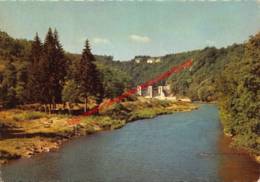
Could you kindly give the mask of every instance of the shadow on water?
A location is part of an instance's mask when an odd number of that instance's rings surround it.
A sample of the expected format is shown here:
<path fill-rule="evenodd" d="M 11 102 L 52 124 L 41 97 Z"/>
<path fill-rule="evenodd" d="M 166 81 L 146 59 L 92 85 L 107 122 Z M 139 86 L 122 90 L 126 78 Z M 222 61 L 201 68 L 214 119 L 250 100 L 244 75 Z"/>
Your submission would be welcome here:
<path fill-rule="evenodd" d="M 255 162 L 244 152 L 238 151 L 229 147 L 231 140 L 232 139 L 222 134 L 219 136 L 218 145 L 218 149 L 220 154 L 219 159 L 219 167 L 218 171 L 222 182 L 257 182 L 260 176 L 260 165 Z"/>

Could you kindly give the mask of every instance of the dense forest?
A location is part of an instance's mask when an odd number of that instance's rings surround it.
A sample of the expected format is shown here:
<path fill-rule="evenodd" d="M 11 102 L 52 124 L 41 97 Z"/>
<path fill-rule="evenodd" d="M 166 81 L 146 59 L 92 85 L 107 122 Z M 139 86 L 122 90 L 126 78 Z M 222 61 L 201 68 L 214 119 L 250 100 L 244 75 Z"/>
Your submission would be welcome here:
<path fill-rule="evenodd" d="M 111 59 L 111 57 L 99 56 L 94 56 L 91 52 L 89 43 L 87 40 L 81 55 L 77 54 L 66 53 L 63 49 L 58 36 L 58 31 L 54 31 L 50 28 L 47 33 L 43 44 L 37 34 L 33 41 L 14 39 L 4 32 L 0 32 L 0 105 L 5 108 L 12 108 L 20 105 L 38 103 L 42 105 L 47 113 L 55 110 L 57 104 L 68 102 L 73 103 L 85 103 L 85 111 L 87 107 L 88 100 L 96 101 L 96 103 L 100 103 L 103 98 L 112 98 L 122 93 L 127 86 L 129 86 L 130 80 L 129 76 L 117 69 L 109 67 L 102 62 L 107 59 Z"/>
<path fill-rule="evenodd" d="M 137 85 L 151 79 L 174 66 L 179 64 L 188 59 L 193 59 L 193 65 L 190 70 L 186 70 L 178 74 L 174 74 L 166 80 L 156 84 L 170 84 L 175 94 L 188 96 L 195 101 L 213 101 L 217 102 L 220 109 L 220 115 L 224 128 L 226 134 L 233 136 L 233 144 L 259 154 L 260 150 L 260 95 L 259 91 L 260 83 L 260 33 L 253 36 L 244 44 L 234 44 L 225 48 L 206 47 L 205 49 L 166 55 L 158 58 L 162 61 L 150 64 L 146 62 L 149 56 L 139 56 L 129 61 L 124 62 L 116 61 L 110 56 L 93 56 L 91 52 L 89 44 L 87 40 L 81 55 L 68 53 L 64 51 L 58 37 L 58 33 L 49 29 L 43 44 L 37 34 L 33 41 L 14 39 L 4 32 L 0 32 L 0 105 L 5 108 L 11 108 L 19 105 L 35 103 L 36 102 L 45 105 L 45 110 L 50 110 L 54 108 L 57 103 L 62 103 L 66 102 L 75 103 L 86 103 L 89 98 L 99 103 L 104 98 L 111 98 L 119 95 L 126 89 Z M 141 58 L 141 62 L 137 63 L 136 58 Z"/>

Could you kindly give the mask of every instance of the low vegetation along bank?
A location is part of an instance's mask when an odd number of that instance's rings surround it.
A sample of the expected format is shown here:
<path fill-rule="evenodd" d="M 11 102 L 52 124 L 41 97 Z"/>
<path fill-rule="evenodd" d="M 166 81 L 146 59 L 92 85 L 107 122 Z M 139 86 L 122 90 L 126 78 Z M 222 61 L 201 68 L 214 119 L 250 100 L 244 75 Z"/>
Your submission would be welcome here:
<path fill-rule="evenodd" d="M 21 158 L 28 158 L 37 153 L 46 152 L 57 149 L 65 141 L 73 137 L 86 135 L 89 134 L 104 130 L 113 130 L 124 126 L 128 122 L 144 118 L 151 118 L 161 114 L 165 114 L 182 111 L 190 111 L 198 107 L 194 104 L 190 103 L 163 101 L 148 99 L 139 99 L 136 101 L 131 101 L 119 103 L 112 106 L 101 111 L 99 115 L 88 116 L 82 118 L 80 124 L 74 125 L 68 124 L 68 120 L 76 116 L 49 114 L 39 112 L 14 109 L 0 112 L 0 121 L 2 133 L 2 138 L 0 141 L 0 162 L 5 163 L 9 161 Z"/>

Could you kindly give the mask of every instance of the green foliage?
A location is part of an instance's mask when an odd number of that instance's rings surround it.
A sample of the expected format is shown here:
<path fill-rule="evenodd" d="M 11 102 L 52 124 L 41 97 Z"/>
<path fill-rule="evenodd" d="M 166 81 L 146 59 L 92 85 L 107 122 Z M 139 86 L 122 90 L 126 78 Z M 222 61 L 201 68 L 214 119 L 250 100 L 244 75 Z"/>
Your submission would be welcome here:
<path fill-rule="evenodd" d="M 15 87 L 17 79 L 16 78 L 16 69 L 14 65 L 10 62 L 8 62 L 8 63 L 5 70 L 4 71 L 4 78 L 2 82 L 2 85 L 7 88 L 14 87 Z"/>
<path fill-rule="evenodd" d="M 198 92 L 198 96 L 201 101 L 209 101 L 216 100 L 215 95 L 216 90 L 215 87 L 211 86 L 203 86 L 199 88 Z"/>
<path fill-rule="evenodd" d="M 259 141 L 260 131 L 260 116 L 259 112 L 260 108 L 260 97 L 259 95 L 260 85 L 260 33 L 259 32 L 258 34 L 251 38 L 245 46 L 245 53 L 241 60 L 237 62 L 238 61 L 231 62 L 226 66 L 221 80 L 220 80 L 218 85 L 220 89 L 220 92 L 223 97 L 220 97 L 219 102 L 220 107 L 221 111 L 221 118 L 226 132 L 234 136 L 234 145 L 246 148 L 247 149 L 254 153 L 260 153 L 260 145 Z"/>
<path fill-rule="evenodd" d="M 122 94 L 129 85 L 130 83 L 130 79 L 128 75 L 120 70 L 115 68 L 111 68 L 105 65 L 101 64 L 97 66 L 101 73 L 101 79 L 103 83 L 104 89 L 104 97 L 111 98 L 117 97 L 118 96 Z"/>
<path fill-rule="evenodd" d="M 16 69 L 14 65 L 10 62 L 9 62 L 6 67 L 6 68 L 4 72 L 4 78 L 2 82 L 2 92 L 3 96 L 2 100 L 3 104 L 4 107 L 9 108 L 16 106 L 17 103 L 16 96 L 15 86 L 17 81 L 16 76 Z"/>
<path fill-rule="evenodd" d="M 109 116 L 114 119 L 124 119 L 128 117 L 129 115 L 130 109 L 126 107 L 122 104 L 121 103 L 117 103 L 113 105 L 113 106 L 103 113 L 104 114 Z"/>
<path fill-rule="evenodd" d="M 0 30 L 0 58 L 8 62 L 9 60 L 16 61 L 24 61 L 28 56 L 30 49 L 30 42 L 25 40 L 18 39 L 14 39 L 7 34 L 6 32 L 1 32 Z"/>
<path fill-rule="evenodd" d="M 75 103 L 79 102 L 80 92 L 80 91 L 77 85 L 74 80 L 69 80 L 65 83 L 62 93 L 62 99 L 64 102 L 68 102 Z"/>
<path fill-rule="evenodd" d="M 26 77 L 28 77 L 27 70 L 27 64 L 25 63 L 23 64 L 22 64 L 18 66 L 17 65 L 17 70 L 16 77 L 17 81 L 15 89 L 16 93 L 17 103 L 22 104 L 26 102 L 27 98 L 27 90 L 26 86 L 28 78 Z"/>

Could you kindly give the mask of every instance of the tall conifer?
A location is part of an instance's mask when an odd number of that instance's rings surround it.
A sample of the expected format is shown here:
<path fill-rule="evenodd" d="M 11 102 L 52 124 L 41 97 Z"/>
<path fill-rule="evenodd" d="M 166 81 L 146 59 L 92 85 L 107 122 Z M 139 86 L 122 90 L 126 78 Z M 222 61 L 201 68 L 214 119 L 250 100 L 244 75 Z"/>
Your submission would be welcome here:
<path fill-rule="evenodd" d="M 37 102 L 41 100 L 40 97 L 41 97 L 40 93 L 41 87 L 40 78 L 40 74 L 39 72 L 41 68 L 40 67 L 39 63 L 42 56 L 42 44 L 40 39 L 38 35 L 38 33 L 36 33 L 36 35 L 33 42 L 32 41 L 32 46 L 30 56 L 30 62 L 28 68 L 28 73 L 27 92 L 27 99 L 31 102 Z"/>
<path fill-rule="evenodd" d="M 102 84 L 100 80 L 100 74 L 97 69 L 95 63 L 95 58 L 91 52 L 88 39 L 87 41 L 86 39 L 85 47 L 83 50 L 82 56 L 79 65 L 78 70 L 79 68 L 79 76 L 78 76 L 80 88 L 82 95 L 85 99 L 85 106 L 84 111 L 86 112 L 87 109 L 87 105 L 89 96 L 96 96 L 99 102 L 102 100 L 103 96 L 103 88 Z"/>
<path fill-rule="evenodd" d="M 55 52 L 55 59 L 54 66 L 56 70 L 54 73 L 56 79 L 55 82 L 55 102 L 61 102 L 62 98 L 62 89 L 64 85 L 65 78 L 67 70 L 67 62 L 65 58 L 64 51 L 61 44 L 60 44 L 57 30 L 55 28 L 54 34 Z"/>

